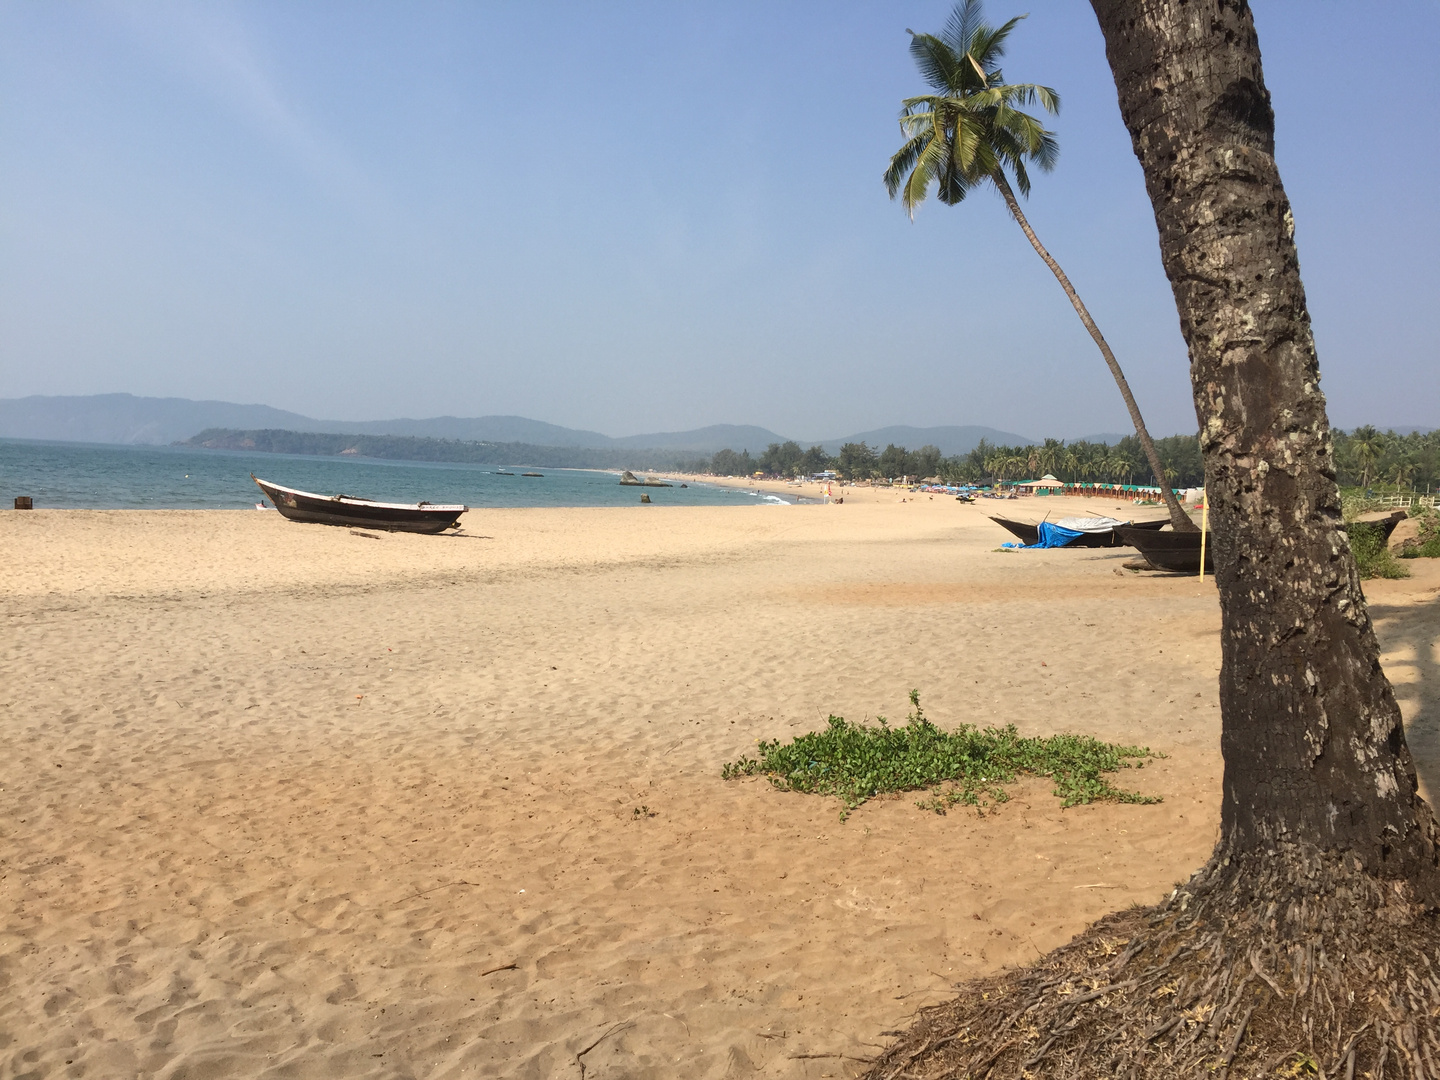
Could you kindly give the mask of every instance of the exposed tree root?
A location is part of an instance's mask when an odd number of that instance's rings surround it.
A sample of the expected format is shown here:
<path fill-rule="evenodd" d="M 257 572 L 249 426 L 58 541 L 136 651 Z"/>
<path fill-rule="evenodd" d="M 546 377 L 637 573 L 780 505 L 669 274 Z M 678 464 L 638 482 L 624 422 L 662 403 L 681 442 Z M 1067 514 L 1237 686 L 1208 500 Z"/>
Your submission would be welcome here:
<path fill-rule="evenodd" d="M 1349 858 L 1290 849 L 1236 861 L 1217 858 L 1157 908 L 1136 908 L 1107 917 L 1033 966 L 969 983 L 955 1001 L 922 1010 L 914 1024 L 866 1073 L 868 1080 L 1057 1078 L 1322 1077 L 1332 1080 L 1440 1080 L 1440 923 L 1405 883 L 1377 879 Z"/>

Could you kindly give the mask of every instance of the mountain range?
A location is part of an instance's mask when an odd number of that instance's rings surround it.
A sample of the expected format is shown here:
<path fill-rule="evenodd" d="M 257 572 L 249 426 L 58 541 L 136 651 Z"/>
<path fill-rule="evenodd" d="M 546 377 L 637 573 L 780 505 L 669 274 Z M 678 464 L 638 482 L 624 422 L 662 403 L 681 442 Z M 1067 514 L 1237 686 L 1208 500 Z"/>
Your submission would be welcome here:
<path fill-rule="evenodd" d="M 9 438 L 121 444 L 162 445 L 184 441 L 206 429 L 275 429 L 311 433 L 387 435 L 593 449 L 654 449 L 709 454 L 725 448 L 757 454 L 771 443 L 786 441 L 788 437 L 754 425 L 713 425 L 692 430 L 611 437 L 598 432 L 569 428 L 517 416 L 452 417 L 358 421 L 321 420 L 265 405 L 134 396 L 126 393 L 80 396 L 37 396 L 0 400 L 0 438 Z M 914 449 L 930 443 L 947 455 L 966 453 L 983 439 L 1002 445 L 1024 445 L 1034 441 L 1022 435 L 978 425 L 927 427 L 891 426 L 819 441 L 828 453 L 835 454 L 843 443 L 864 441 L 879 449 L 890 443 Z"/>

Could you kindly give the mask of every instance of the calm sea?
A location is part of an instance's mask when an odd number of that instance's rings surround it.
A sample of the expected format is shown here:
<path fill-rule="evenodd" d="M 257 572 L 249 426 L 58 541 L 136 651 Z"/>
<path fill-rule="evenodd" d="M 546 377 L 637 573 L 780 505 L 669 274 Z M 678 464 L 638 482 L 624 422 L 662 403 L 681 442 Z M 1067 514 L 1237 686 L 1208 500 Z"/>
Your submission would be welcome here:
<path fill-rule="evenodd" d="M 126 446 L 0 439 L 0 508 L 10 508 L 15 496 L 31 495 L 36 508 L 250 508 L 263 497 L 250 478 L 250 473 L 280 484 L 322 494 L 342 494 L 398 502 L 462 503 L 474 507 L 561 507 L 638 505 L 641 490 L 618 485 L 618 474 L 598 471 L 541 469 L 543 477 L 521 477 L 522 468 L 503 467 L 516 475 L 497 475 L 497 466 L 249 453 L 182 447 Z M 684 488 L 644 488 L 655 505 L 744 505 L 787 501 L 755 491 L 692 483 Z"/>

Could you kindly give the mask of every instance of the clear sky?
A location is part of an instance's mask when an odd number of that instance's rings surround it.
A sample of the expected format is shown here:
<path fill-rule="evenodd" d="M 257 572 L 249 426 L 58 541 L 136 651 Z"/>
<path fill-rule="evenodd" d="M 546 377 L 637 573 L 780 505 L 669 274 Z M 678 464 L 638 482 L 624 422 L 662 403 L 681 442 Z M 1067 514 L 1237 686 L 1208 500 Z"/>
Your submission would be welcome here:
<path fill-rule="evenodd" d="M 986 424 L 1038 437 L 1127 430 L 1126 415 L 1103 363 L 1047 270 L 989 192 L 951 209 L 929 200 L 910 223 L 879 178 L 898 142 L 898 102 L 924 88 L 908 57 L 906 28 L 938 30 L 947 2 L 693 3 L 0 2 L 0 397 L 114 392 L 260 402 L 332 419 L 509 413 L 616 434 L 757 422 L 794 438 L 821 438 L 888 424 Z M 1337 0 L 1254 0 L 1332 421 L 1440 427 L 1434 316 L 1440 294 L 1439 4 L 1416 0 L 1361 6 Z M 1027 211 L 1111 340 L 1155 434 L 1195 430 L 1184 349 L 1138 166 L 1121 123 L 1099 33 L 1085 0 L 989 1 L 993 21 L 1029 10 L 1004 65 L 1009 80 L 1047 83 L 1062 93 L 1059 168 L 1037 180 Z"/>

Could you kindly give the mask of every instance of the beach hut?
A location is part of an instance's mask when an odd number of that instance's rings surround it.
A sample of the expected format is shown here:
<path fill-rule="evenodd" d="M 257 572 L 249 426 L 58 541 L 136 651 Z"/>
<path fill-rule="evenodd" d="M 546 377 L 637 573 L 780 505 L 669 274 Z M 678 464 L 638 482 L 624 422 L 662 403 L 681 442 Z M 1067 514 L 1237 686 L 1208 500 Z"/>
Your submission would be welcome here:
<path fill-rule="evenodd" d="M 1028 489 L 1031 494 L 1040 495 L 1048 494 L 1053 489 L 1057 490 L 1065 487 L 1064 483 L 1051 474 L 1045 474 L 1041 479 L 1025 482 L 1016 486 Z"/>

